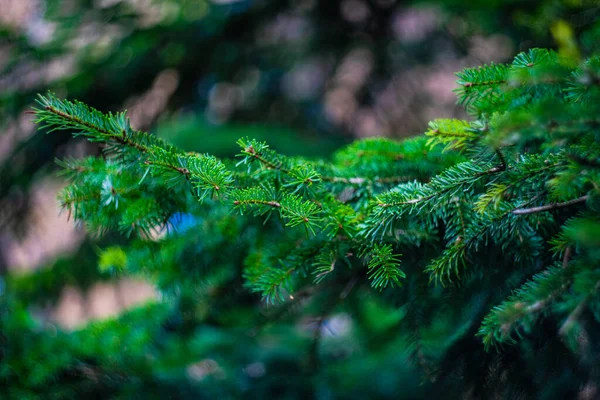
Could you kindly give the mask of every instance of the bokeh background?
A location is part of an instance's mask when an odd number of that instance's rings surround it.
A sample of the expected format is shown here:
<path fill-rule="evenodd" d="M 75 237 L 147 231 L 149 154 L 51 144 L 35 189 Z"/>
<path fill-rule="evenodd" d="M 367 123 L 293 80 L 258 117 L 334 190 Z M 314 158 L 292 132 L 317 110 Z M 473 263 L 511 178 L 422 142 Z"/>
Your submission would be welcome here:
<path fill-rule="evenodd" d="M 117 239 L 113 235 L 91 238 L 59 209 L 55 194 L 64 185 L 54 160 L 99 153 L 97 146 L 65 134 L 47 135 L 37 132 L 29 112 L 37 94 L 51 90 L 59 96 L 79 100 L 106 112 L 127 109 L 133 126 L 154 133 L 186 149 L 228 157 L 236 155 L 236 140 L 244 135 L 265 141 L 282 153 L 326 158 L 334 149 L 357 138 L 373 136 L 401 137 L 423 132 L 432 118 L 465 116 L 464 108 L 456 106 L 454 73 L 465 67 L 511 60 L 517 52 L 534 47 L 555 47 L 562 21 L 578 31 L 600 16 L 597 1 L 575 0 L 500 1 L 288 0 L 273 1 L 227 0 L 0 0 L 0 294 L 4 289 L 5 276 L 26 276 L 18 290 L 38 319 L 61 328 L 74 329 L 91 320 L 115 315 L 121 310 L 158 295 L 145 281 L 116 280 L 98 269 L 98 248 Z"/>

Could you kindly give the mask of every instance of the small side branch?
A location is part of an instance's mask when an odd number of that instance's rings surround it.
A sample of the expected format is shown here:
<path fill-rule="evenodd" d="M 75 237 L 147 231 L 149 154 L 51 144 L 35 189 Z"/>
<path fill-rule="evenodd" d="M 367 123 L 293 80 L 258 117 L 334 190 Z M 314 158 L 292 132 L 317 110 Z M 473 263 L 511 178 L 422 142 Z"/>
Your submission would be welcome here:
<path fill-rule="evenodd" d="M 259 161 L 269 169 L 278 170 L 286 174 L 290 173 L 289 169 L 283 167 L 283 163 L 280 162 L 276 164 L 270 161 L 263 157 L 260 153 L 255 150 L 252 144 L 243 150 L 243 153 L 252 157 Z"/>
<path fill-rule="evenodd" d="M 579 198 L 560 203 L 554 203 L 542 206 L 527 208 L 516 209 L 512 211 L 513 214 L 518 215 L 523 215 L 553 210 L 554 209 L 561 208 L 580 203 L 587 201 L 590 195 L 586 195 Z"/>
<path fill-rule="evenodd" d="M 569 315 L 559 330 L 559 334 L 563 336 L 567 334 L 575 324 L 588 304 L 593 295 L 597 292 L 600 287 L 600 282 L 597 282 L 592 292 L 587 295 Z"/>
<path fill-rule="evenodd" d="M 484 176 L 498 173 L 506 170 L 506 165 L 502 164 L 480 172 L 475 173 L 458 180 L 455 184 L 445 187 L 438 191 L 425 196 L 403 201 L 392 202 L 388 203 L 378 203 L 377 206 L 383 208 L 395 207 L 415 204 L 430 200 L 436 197 L 455 189 L 461 185 L 472 183 L 476 179 Z"/>
<path fill-rule="evenodd" d="M 45 106 L 45 110 L 55 115 L 71 122 L 71 123 L 78 124 L 108 137 L 121 145 L 132 147 L 143 153 L 150 152 L 147 147 L 132 141 L 128 138 L 123 131 L 121 135 L 117 133 L 109 131 L 73 115 L 61 111 L 49 105 Z"/>
<path fill-rule="evenodd" d="M 507 168 L 507 164 L 506 159 L 503 153 L 498 149 L 496 149 L 495 152 L 498 158 L 500 159 L 501 163 L 500 167 L 500 171 L 505 171 Z"/>

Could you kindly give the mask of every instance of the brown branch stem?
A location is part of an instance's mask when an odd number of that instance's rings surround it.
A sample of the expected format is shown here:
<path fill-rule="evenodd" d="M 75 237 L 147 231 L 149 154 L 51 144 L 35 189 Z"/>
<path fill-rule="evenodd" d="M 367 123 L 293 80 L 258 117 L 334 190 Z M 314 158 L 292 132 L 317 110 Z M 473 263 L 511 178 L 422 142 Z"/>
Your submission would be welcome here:
<path fill-rule="evenodd" d="M 513 214 L 518 215 L 523 215 L 553 210 L 554 209 L 561 208 L 580 203 L 587 201 L 590 195 L 586 195 L 579 198 L 560 203 L 554 203 L 536 207 L 516 209 L 512 211 Z"/>
<path fill-rule="evenodd" d="M 253 200 L 236 200 L 235 202 L 234 200 L 234 205 L 249 204 L 254 204 L 267 205 L 272 207 L 279 208 L 282 206 L 279 202 L 273 201 Z"/>

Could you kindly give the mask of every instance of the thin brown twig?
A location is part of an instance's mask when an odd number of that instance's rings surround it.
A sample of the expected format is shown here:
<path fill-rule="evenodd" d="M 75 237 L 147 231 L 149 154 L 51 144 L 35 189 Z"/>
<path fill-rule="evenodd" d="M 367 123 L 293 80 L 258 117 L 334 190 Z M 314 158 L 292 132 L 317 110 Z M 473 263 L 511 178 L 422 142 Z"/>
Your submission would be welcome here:
<path fill-rule="evenodd" d="M 513 210 L 512 213 L 516 215 L 523 215 L 553 210 L 554 209 L 561 208 L 580 203 L 587 201 L 590 195 L 586 195 L 579 198 L 560 203 L 553 203 L 541 206 L 529 208 L 522 208 Z"/>
<path fill-rule="evenodd" d="M 279 208 L 282 206 L 279 202 L 273 201 L 252 200 L 237 200 L 233 202 L 234 205 L 247 204 L 254 204 L 267 205 L 272 207 Z"/>
<path fill-rule="evenodd" d="M 565 251 L 565 253 L 563 259 L 563 265 L 562 263 L 563 268 L 566 268 L 570 259 L 572 252 L 572 247 L 570 246 L 568 246 Z"/>

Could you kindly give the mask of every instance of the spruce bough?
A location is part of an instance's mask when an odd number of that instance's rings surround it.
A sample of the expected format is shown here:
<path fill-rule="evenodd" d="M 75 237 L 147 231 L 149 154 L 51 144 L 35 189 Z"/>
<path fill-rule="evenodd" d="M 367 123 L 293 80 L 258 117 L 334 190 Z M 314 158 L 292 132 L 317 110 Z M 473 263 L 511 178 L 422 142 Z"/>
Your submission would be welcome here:
<path fill-rule="evenodd" d="M 600 56 L 593 56 L 583 61 L 567 59 L 550 50 L 535 49 L 519 54 L 510 65 L 493 64 L 458 72 L 458 102 L 466 106 L 470 121 L 443 119 L 432 121 L 425 135 L 401 141 L 379 138 L 358 141 L 337 152 L 331 160 L 312 160 L 278 154 L 265 143 L 246 138 L 239 139 L 240 152 L 236 160 L 221 160 L 207 154 L 189 153 L 131 127 L 124 113 L 104 114 L 81 103 L 62 100 L 51 94 L 39 97 L 35 121 L 50 130 L 67 130 L 102 144 L 105 156 L 60 162 L 70 183 L 59 196 L 64 209 L 78 222 L 97 235 L 116 230 L 132 238 L 120 247 L 112 247 L 101 255 L 103 268 L 118 275 L 141 274 L 152 279 L 168 301 L 181 302 L 183 298 L 221 310 L 228 294 L 239 282 L 248 290 L 231 296 L 239 301 L 248 301 L 247 291 L 257 293 L 270 308 L 320 315 L 309 365 L 319 360 L 318 340 L 323 319 L 340 309 L 353 313 L 366 294 L 381 297 L 395 312 L 404 305 L 401 322 L 390 322 L 412 345 L 406 349 L 427 375 L 442 374 L 444 359 L 428 356 L 421 334 L 452 304 L 447 340 L 441 346 L 448 355 L 461 337 L 475 334 L 488 351 L 535 336 L 541 320 L 554 323 L 554 334 L 578 357 L 584 358 L 585 349 L 600 343 L 585 330 L 597 328 L 600 279 Z M 542 333 L 543 340 L 552 341 L 551 335 Z"/>

